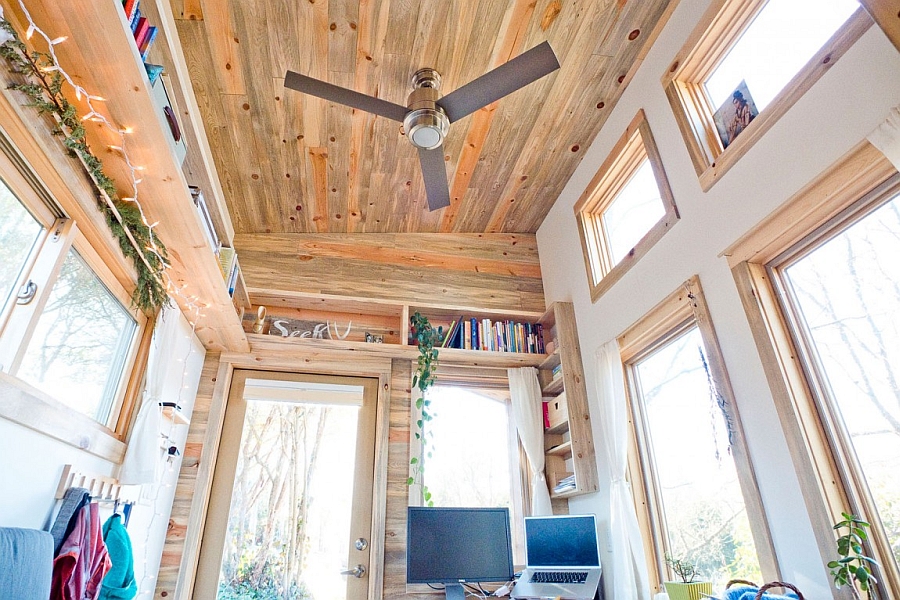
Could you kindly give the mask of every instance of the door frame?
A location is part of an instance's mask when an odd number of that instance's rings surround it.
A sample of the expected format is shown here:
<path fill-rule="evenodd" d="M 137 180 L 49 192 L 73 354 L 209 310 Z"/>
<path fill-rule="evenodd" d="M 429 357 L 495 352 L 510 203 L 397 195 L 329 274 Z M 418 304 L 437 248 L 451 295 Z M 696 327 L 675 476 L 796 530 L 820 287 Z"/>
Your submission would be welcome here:
<path fill-rule="evenodd" d="M 202 447 L 197 461 L 195 482 L 174 596 L 175 600 L 191 600 L 197 572 L 201 541 L 203 536 L 227 402 L 234 371 L 239 370 L 275 371 L 316 375 L 333 375 L 378 378 L 375 442 L 375 467 L 372 495 L 372 524 L 370 538 L 370 567 L 368 589 L 368 600 L 382 600 L 384 585 L 384 546 L 386 531 L 387 477 L 388 467 L 388 436 L 391 387 L 392 358 L 359 354 L 349 361 L 345 352 L 331 352 L 316 348 L 289 347 L 284 344 L 262 344 L 255 344 L 251 353 L 221 353 L 215 373 L 210 373 L 214 385 L 205 430 L 191 426 L 186 455 L 192 443 Z"/>
<path fill-rule="evenodd" d="M 212 483 L 212 492 L 207 510 L 207 522 L 204 530 L 193 594 L 196 597 L 212 597 L 216 594 L 223 556 L 235 479 L 247 409 L 250 402 L 245 396 L 246 383 L 251 380 L 292 381 L 298 383 L 353 385 L 360 387 L 361 402 L 368 407 L 360 416 L 353 477 L 355 484 L 352 496 L 364 495 L 368 506 L 353 506 L 351 518 L 353 524 L 348 539 L 347 569 L 358 563 L 366 567 L 365 582 L 347 578 L 347 597 L 356 600 L 361 593 L 368 594 L 368 584 L 371 568 L 371 545 L 363 549 L 365 557 L 352 552 L 353 539 L 362 536 L 368 539 L 371 535 L 374 508 L 371 504 L 373 498 L 376 426 L 378 412 L 378 382 L 377 378 L 346 375 L 333 375 L 242 369 L 234 369 L 222 430 L 235 445 L 220 446 Z M 308 401 L 288 401 L 289 404 L 312 404 Z"/>

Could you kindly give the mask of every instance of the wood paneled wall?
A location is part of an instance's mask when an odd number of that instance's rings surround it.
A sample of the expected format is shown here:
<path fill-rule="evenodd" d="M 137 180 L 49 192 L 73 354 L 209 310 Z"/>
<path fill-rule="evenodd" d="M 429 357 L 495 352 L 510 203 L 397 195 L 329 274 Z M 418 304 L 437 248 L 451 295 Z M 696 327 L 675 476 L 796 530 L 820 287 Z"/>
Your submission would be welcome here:
<path fill-rule="evenodd" d="M 531 234 L 240 234 L 234 241 L 251 298 L 256 305 L 255 295 L 263 293 L 276 296 L 323 296 L 469 310 L 523 311 L 541 313 L 545 307 L 536 238 Z"/>

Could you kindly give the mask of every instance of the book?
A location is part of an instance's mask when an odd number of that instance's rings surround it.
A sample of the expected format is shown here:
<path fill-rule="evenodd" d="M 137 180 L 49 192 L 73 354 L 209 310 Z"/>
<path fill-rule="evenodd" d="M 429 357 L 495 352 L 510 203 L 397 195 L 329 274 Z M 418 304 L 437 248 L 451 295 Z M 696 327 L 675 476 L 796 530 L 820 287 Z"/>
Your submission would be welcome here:
<path fill-rule="evenodd" d="M 142 61 L 146 62 L 149 51 L 158 33 L 158 28 L 155 26 L 150 26 L 144 41 L 138 46 L 141 56 Z"/>
<path fill-rule="evenodd" d="M 147 73 L 151 86 L 153 85 L 165 68 L 161 65 L 144 62 L 145 69 Z"/>
<path fill-rule="evenodd" d="M 139 48 L 148 34 L 150 25 L 146 17 L 141 16 L 138 20 L 137 26 L 134 32 L 134 37 L 137 47 Z"/>
<path fill-rule="evenodd" d="M 123 7 L 126 19 L 130 24 L 134 16 L 134 15 L 139 6 L 140 0 L 123 0 Z"/>
<path fill-rule="evenodd" d="M 441 344 L 441 347 L 448 347 L 449 344 L 454 334 L 455 330 L 456 321 L 455 320 L 450 323 L 447 329 L 446 334 Z"/>

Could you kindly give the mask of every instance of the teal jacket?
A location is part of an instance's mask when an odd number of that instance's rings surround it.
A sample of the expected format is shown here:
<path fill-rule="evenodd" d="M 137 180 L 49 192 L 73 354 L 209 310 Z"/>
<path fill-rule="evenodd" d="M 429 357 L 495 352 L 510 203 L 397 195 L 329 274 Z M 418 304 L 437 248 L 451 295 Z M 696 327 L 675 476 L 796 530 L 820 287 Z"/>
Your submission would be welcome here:
<path fill-rule="evenodd" d="M 104 524 L 102 528 L 103 537 L 111 560 L 112 566 L 102 581 L 102 586 L 97 600 L 131 600 L 137 595 L 138 587 L 135 580 L 133 568 L 134 562 L 131 541 L 119 515 L 112 515 Z"/>

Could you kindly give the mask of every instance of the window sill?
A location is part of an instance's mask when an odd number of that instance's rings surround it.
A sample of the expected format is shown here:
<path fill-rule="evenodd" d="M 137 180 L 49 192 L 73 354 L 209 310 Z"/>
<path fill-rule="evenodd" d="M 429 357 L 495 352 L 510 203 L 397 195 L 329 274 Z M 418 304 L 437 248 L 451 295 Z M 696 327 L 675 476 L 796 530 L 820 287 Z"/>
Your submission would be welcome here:
<path fill-rule="evenodd" d="M 20 380 L 5 373 L 0 373 L 0 397 L 4 398 L 0 406 L 0 418 L 16 423 L 49 437 L 117 464 L 123 461 L 126 444 L 121 441 L 107 428 L 90 418 L 64 405 L 51 397 Z"/>

